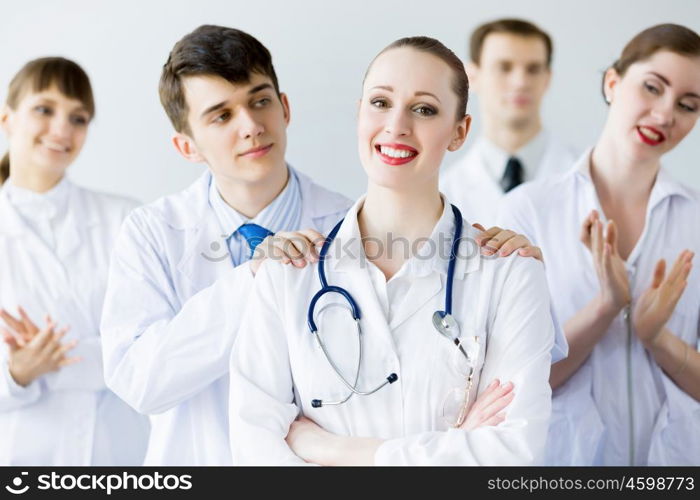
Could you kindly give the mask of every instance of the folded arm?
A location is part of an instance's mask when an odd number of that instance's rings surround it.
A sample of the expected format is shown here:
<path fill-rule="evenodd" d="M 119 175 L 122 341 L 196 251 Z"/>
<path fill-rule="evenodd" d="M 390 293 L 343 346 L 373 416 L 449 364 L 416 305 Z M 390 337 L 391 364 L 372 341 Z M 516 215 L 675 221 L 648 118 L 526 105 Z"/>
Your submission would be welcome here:
<path fill-rule="evenodd" d="M 551 404 L 551 391 L 548 384 L 553 338 L 553 328 L 549 310 L 549 298 L 543 271 L 540 264 L 533 261 L 526 264 L 522 258 L 510 274 L 499 297 L 492 298 L 499 303 L 491 330 L 487 352 L 481 377 L 481 381 L 512 380 L 513 384 L 497 386 L 492 383 L 482 388 L 474 407 L 486 412 L 485 425 L 465 425 L 445 431 L 430 431 L 384 441 L 370 437 L 350 437 L 331 434 L 307 419 L 301 419 L 294 424 L 288 441 L 294 450 L 311 462 L 327 465 L 530 465 L 539 463 L 543 453 Z M 498 418 L 502 409 L 506 407 L 506 419 Z M 492 404 L 500 405 L 493 409 Z"/>

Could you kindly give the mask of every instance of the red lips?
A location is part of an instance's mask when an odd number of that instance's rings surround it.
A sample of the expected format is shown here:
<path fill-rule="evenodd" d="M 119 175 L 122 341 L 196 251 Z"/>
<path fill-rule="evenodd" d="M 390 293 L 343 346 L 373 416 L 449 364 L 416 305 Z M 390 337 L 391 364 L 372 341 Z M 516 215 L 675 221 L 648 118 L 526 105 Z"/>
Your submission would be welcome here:
<path fill-rule="evenodd" d="M 655 146 L 660 144 L 666 140 L 665 135 L 660 131 L 652 127 L 648 126 L 638 126 L 636 130 L 640 139 L 647 145 Z M 642 132 L 642 127 L 656 134 L 658 138 L 656 139 L 649 137 Z"/>
<path fill-rule="evenodd" d="M 391 165 L 402 165 L 411 162 L 420 153 L 414 148 L 403 144 L 395 143 L 375 144 L 375 149 L 380 159 L 385 163 Z M 405 151 L 409 152 L 409 155 L 405 157 L 395 157 L 382 153 L 382 147 L 400 151 Z"/>

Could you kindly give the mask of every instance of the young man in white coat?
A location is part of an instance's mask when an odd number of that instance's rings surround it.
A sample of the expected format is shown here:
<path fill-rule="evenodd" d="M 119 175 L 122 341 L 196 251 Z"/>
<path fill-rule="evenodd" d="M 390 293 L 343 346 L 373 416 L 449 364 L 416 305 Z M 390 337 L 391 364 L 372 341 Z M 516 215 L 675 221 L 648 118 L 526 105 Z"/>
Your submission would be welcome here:
<path fill-rule="evenodd" d="M 215 26 L 202 26 L 176 43 L 163 70 L 160 83 L 160 99 L 176 130 L 172 143 L 187 160 L 206 164 L 208 168 L 189 188 L 133 211 L 124 224 L 114 249 L 102 324 L 106 381 L 109 387 L 137 411 L 151 415 L 152 432 L 145 464 L 164 465 L 223 465 L 231 463 L 228 439 L 228 359 L 258 264 L 265 255 L 272 255 L 302 267 L 315 256 L 310 244 L 341 219 L 351 203 L 344 197 L 321 187 L 285 163 L 286 128 L 291 118 L 286 94 L 280 92 L 269 52 L 258 40 L 239 30 Z M 298 233 L 290 233 L 301 228 L 314 228 Z"/>
<path fill-rule="evenodd" d="M 466 219 L 490 225 L 495 222 L 499 204 L 504 194 L 522 183 L 535 179 L 546 178 L 566 170 L 576 159 L 576 153 L 543 129 L 540 113 L 541 103 L 551 81 L 552 42 L 549 35 L 533 24 L 520 19 L 500 19 L 480 26 L 472 34 L 470 44 L 470 62 L 467 66 L 470 84 L 479 98 L 482 133 L 465 156 L 442 174 L 441 189 L 463 212 Z"/>

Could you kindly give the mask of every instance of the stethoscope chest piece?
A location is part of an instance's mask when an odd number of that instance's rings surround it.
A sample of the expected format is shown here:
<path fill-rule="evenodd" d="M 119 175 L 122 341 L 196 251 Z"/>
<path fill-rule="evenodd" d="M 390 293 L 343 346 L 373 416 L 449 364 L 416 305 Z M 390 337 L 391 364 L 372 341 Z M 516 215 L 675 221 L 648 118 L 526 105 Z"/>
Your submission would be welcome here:
<path fill-rule="evenodd" d="M 449 340 L 454 342 L 460 337 L 460 329 L 458 323 L 452 315 L 443 311 L 435 311 L 432 317 L 432 321 L 433 325 L 438 332 Z"/>

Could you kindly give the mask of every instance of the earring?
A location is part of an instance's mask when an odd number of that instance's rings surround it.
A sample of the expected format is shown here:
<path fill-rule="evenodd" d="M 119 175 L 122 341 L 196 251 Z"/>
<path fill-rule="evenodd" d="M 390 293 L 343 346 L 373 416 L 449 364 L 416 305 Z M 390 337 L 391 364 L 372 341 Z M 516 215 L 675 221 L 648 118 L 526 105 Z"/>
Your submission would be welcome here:
<path fill-rule="evenodd" d="M 610 105 L 611 103 L 611 98 L 607 95 L 605 95 L 605 100 L 606 104 Z"/>

